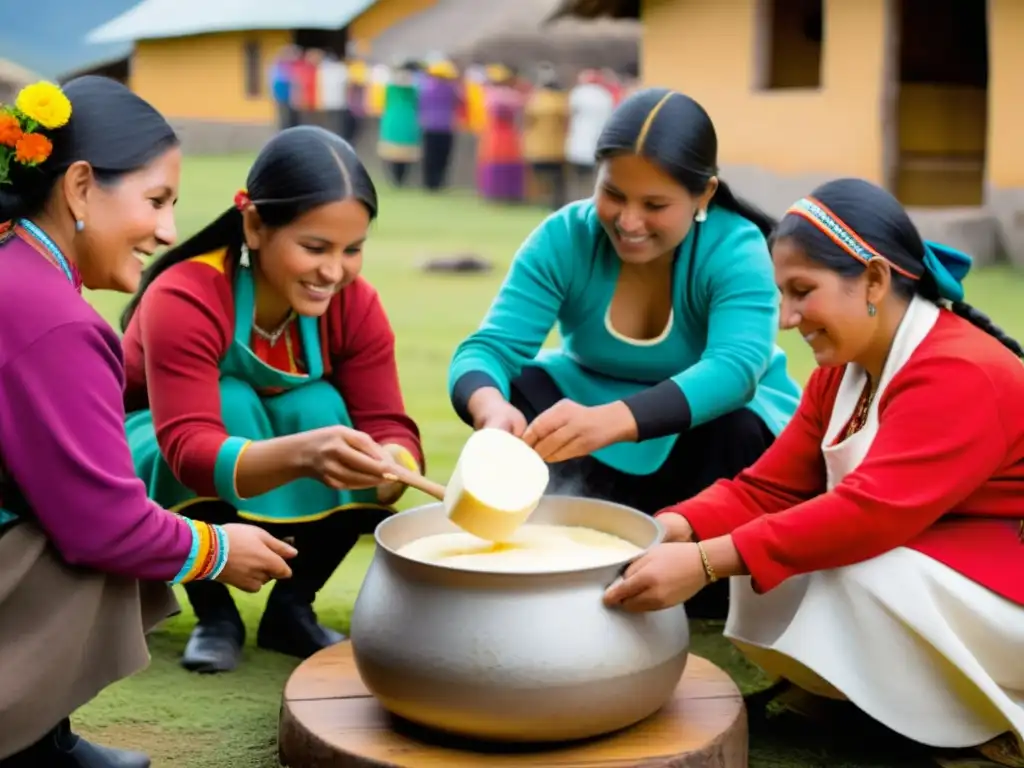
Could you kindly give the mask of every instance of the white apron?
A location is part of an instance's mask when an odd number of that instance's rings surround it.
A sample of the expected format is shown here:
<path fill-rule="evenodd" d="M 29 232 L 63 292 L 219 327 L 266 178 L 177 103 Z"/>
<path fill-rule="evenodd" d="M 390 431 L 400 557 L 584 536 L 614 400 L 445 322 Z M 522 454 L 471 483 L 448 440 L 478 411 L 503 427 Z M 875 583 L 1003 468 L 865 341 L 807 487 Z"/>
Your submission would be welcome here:
<path fill-rule="evenodd" d="M 749 576 L 730 579 L 731 602 L 725 633 L 749 659 L 770 674 L 782 677 L 811 693 L 848 700 L 888 728 L 914 741 L 938 748 L 972 748 L 1010 730 L 1021 740 L 1024 729 L 1024 609 L 918 552 L 902 547 L 850 566 L 793 577 L 762 596 L 752 591 Z M 940 312 L 933 303 L 915 297 L 900 326 L 863 429 L 837 445 L 831 444 L 850 418 L 867 379 L 862 368 L 848 364 L 822 445 L 830 490 L 861 463 L 878 431 L 878 406 L 885 388 L 932 328 Z"/>

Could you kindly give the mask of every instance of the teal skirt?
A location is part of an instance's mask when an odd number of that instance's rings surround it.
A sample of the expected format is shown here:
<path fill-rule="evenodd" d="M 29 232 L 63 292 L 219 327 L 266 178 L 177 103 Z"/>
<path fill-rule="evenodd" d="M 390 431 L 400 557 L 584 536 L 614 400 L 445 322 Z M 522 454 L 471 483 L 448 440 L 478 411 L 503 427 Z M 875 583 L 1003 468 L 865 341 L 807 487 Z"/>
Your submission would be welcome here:
<path fill-rule="evenodd" d="M 223 422 L 228 435 L 251 440 L 264 440 L 336 425 L 353 426 L 347 408 L 338 390 L 327 381 L 317 380 L 277 395 L 262 398 L 249 383 L 233 377 L 223 377 L 220 383 Z M 354 491 L 332 489 L 316 480 L 303 478 L 286 484 L 259 496 L 243 500 L 244 508 L 237 508 L 238 517 L 264 523 L 294 523 L 315 521 L 345 508 L 358 507 L 386 508 L 378 503 L 376 488 Z M 148 409 L 128 414 L 126 421 L 127 436 L 136 472 L 146 485 L 149 497 L 165 508 L 180 512 L 193 503 L 218 499 L 202 497 L 180 483 L 169 468 L 157 444 L 152 416 Z"/>

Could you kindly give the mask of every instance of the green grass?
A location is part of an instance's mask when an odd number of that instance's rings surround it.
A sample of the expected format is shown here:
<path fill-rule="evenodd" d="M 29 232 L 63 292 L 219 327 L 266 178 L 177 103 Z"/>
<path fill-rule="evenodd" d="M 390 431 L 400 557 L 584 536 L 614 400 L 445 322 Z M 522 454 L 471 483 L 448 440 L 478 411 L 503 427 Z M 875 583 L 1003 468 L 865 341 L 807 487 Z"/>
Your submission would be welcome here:
<path fill-rule="evenodd" d="M 452 413 L 446 394 L 447 364 L 455 344 L 476 326 L 486 309 L 517 246 L 545 213 L 534 207 L 491 207 L 468 194 L 453 192 L 431 197 L 412 191 L 382 190 L 382 213 L 368 244 L 364 273 L 379 289 L 397 334 L 401 378 L 408 408 L 421 426 L 432 476 L 445 481 L 469 431 Z M 85 734 L 110 744 L 147 749 L 157 765 L 179 768 L 269 768 L 276 765 L 276 725 L 282 687 L 296 661 L 248 646 L 243 665 L 233 674 L 211 677 L 192 676 L 176 665 L 194 619 L 185 599 L 182 614 L 163 625 L 151 638 L 152 664 L 145 672 L 112 687 L 76 715 L 76 723 Z M 792 731 L 781 728 L 754 736 L 750 764 L 762 768 L 867 768 L 908 764 L 873 739 L 842 737 L 808 726 Z M 194 231 L 227 207 L 245 178 L 249 156 L 191 159 L 186 163 L 178 222 L 182 237 Z M 1018 298 L 1024 294 L 1024 277 L 1001 267 L 971 277 L 967 294 L 1011 332 L 1024 338 L 1024 315 Z M 316 607 L 324 622 L 347 630 L 351 608 L 372 552 L 372 543 L 364 538 L 321 593 Z M 719 635 L 721 626 L 695 625 L 694 650 L 728 669 L 746 692 L 766 682 Z M 491 273 L 440 276 L 423 273 L 417 266 L 430 255 L 472 251 L 496 262 Z M 814 364 L 801 341 L 789 333 L 782 337 L 795 376 L 804 381 Z M 257 596 L 238 595 L 239 604 L 253 637 L 267 589 Z M 125 297 L 97 292 L 89 298 L 114 323 Z M 426 501 L 419 493 L 408 493 L 402 504 L 406 507 Z"/>

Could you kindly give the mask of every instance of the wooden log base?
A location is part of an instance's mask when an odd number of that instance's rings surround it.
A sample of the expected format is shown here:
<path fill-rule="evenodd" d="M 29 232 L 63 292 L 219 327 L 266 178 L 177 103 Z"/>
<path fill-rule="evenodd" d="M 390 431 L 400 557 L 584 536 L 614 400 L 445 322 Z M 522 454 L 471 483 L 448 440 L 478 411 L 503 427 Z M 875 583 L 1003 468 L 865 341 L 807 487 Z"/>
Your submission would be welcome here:
<path fill-rule="evenodd" d="M 690 654 L 683 678 L 672 699 L 657 713 L 638 724 L 616 733 L 572 744 L 529 746 L 467 741 L 412 724 L 388 714 L 361 683 L 349 641 L 323 650 L 303 662 L 294 672 L 285 686 L 279 729 L 279 759 L 288 768 L 378 767 L 441 768 L 484 768 L 488 766 L 543 766 L 547 768 L 594 768 L 640 766 L 647 768 L 746 768 L 748 757 L 748 734 L 745 708 L 740 692 L 726 673 L 704 658 Z"/>

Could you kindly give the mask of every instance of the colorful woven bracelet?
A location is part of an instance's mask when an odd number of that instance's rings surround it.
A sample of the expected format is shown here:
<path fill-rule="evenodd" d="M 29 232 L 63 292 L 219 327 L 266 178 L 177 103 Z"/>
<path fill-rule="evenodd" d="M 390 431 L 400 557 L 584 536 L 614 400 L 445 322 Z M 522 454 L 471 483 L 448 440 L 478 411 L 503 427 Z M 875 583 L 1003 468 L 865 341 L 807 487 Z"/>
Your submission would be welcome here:
<path fill-rule="evenodd" d="M 188 518 L 178 515 L 189 527 L 191 535 L 191 543 L 189 555 L 176 576 L 172 579 L 171 584 L 179 584 L 184 583 L 192 579 L 195 569 L 195 565 L 200 553 L 201 537 L 197 530 L 194 522 Z"/>
<path fill-rule="evenodd" d="M 213 532 L 217 550 L 212 567 L 208 575 L 201 577 L 207 580 L 214 580 L 218 578 L 223 570 L 227 562 L 229 554 L 229 545 L 227 535 L 223 527 L 214 524 L 211 528 Z"/>
<path fill-rule="evenodd" d="M 218 568 L 222 570 L 226 554 L 222 555 L 226 542 L 226 537 L 218 527 L 204 522 L 182 517 L 190 526 L 193 536 L 193 542 L 188 560 L 173 583 L 186 583 L 192 581 L 209 579 L 211 574 L 215 572 L 219 574 Z"/>

